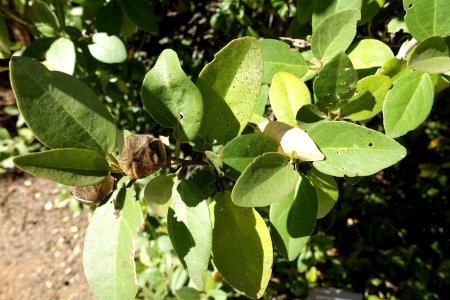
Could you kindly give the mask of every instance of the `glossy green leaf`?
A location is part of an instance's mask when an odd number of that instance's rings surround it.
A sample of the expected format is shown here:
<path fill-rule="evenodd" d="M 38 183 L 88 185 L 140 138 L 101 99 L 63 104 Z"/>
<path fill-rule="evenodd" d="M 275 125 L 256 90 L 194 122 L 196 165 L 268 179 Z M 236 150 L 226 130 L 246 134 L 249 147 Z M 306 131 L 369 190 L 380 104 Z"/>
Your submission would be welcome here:
<path fill-rule="evenodd" d="M 271 205 L 270 210 L 270 216 L 271 230 L 275 246 L 285 259 L 292 261 L 298 256 L 308 241 L 315 227 L 317 217 L 318 203 L 316 191 L 314 187 L 306 176 L 302 175 L 297 175 L 297 180 L 296 188 L 284 199 Z"/>
<path fill-rule="evenodd" d="M 277 153 L 266 153 L 251 162 L 244 171 L 235 184 L 232 194 L 232 200 L 236 205 L 244 207 L 263 207 L 279 201 L 289 194 L 296 184 L 295 175 L 296 172 L 290 164 L 286 157 Z"/>
<path fill-rule="evenodd" d="M 229 191 L 217 193 L 210 207 L 213 217 L 213 242 L 212 251 L 214 264 L 227 283 L 250 298 L 256 299 L 262 296 L 268 284 L 271 275 L 273 259 L 273 253 L 272 244 L 269 232 L 264 221 L 255 209 L 239 207 L 232 203 Z"/>
<path fill-rule="evenodd" d="M 356 95 L 349 99 L 349 100 L 340 110 L 340 114 L 345 118 L 356 121 L 368 120 L 381 112 L 386 94 L 391 86 L 391 80 L 388 76 L 380 75 L 371 75 L 358 81 Z"/>
<path fill-rule="evenodd" d="M 415 48 L 408 61 L 408 66 L 418 71 L 434 74 L 444 73 L 450 71 L 450 64 L 449 49 L 446 42 L 443 38 L 435 36 L 424 39 L 416 48 Z"/>
<path fill-rule="evenodd" d="M 314 168 L 311 168 L 307 174 L 311 182 L 314 186 L 318 199 L 318 203 L 317 218 L 322 218 L 326 216 L 331 210 L 337 202 L 339 196 L 339 192 L 337 184 L 335 180 L 332 176 L 324 174 L 318 171 Z"/>
<path fill-rule="evenodd" d="M 317 27 L 325 18 L 330 16 L 336 13 L 346 10 L 361 10 L 363 0 L 316 0 L 315 3 L 312 18 L 312 22 L 313 34 Z"/>
<path fill-rule="evenodd" d="M 103 205 L 97 207 L 93 214 L 87 230 L 84 244 L 83 257 L 83 265 L 86 278 L 93 293 L 99 299 L 134 299 L 138 289 L 138 285 L 136 279 L 136 275 L 134 257 L 134 239 L 140 226 L 144 223 L 143 217 L 139 201 L 135 200 L 135 193 L 133 189 L 125 189 L 123 186 L 113 194 L 112 199 Z"/>
<path fill-rule="evenodd" d="M 142 100 L 146 109 L 155 121 L 166 127 L 175 128 L 175 134 L 176 138 L 183 142 L 193 140 L 197 135 L 200 128 L 203 115 L 203 103 L 202 96 L 199 90 L 195 85 L 183 71 L 180 65 L 176 52 L 170 49 L 167 49 L 162 52 L 153 68 L 145 76 L 141 91 Z"/>
<path fill-rule="evenodd" d="M 304 105 L 311 104 L 311 97 L 309 89 L 303 81 L 297 77 L 289 73 L 283 72 L 279 72 L 273 77 L 272 84 L 270 87 L 269 94 L 270 103 L 277 120 L 283 122 L 292 126 L 296 126 L 296 115 L 299 109 Z"/>
<path fill-rule="evenodd" d="M 250 163 L 256 158 L 261 155 L 268 152 L 278 152 L 279 143 L 272 138 L 261 133 L 250 134 L 242 135 L 232 140 L 225 145 L 220 156 L 224 166 L 223 168 L 226 176 L 231 179 L 236 180 Z"/>
<path fill-rule="evenodd" d="M 357 69 L 366 69 L 376 67 L 382 67 L 385 61 L 394 57 L 393 53 L 389 46 L 378 40 L 374 39 L 364 39 L 353 45 L 349 51 L 348 56 L 350 59 L 354 68 Z"/>
<path fill-rule="evenodd" d="M 298 50 L 292 49 L 284 42 L 272 39 L 263 39 L 258 43 L 260 43 L 264 65 L 263 83 L 270 84 L 274 75 L 278 72 L 287 72 L 300 78 L 305 74 L 307 70 L 306 63 L 300 52 Z"/>
<path fill-rule="evenodd" d="M 314 81 L 313 87 L 315 96 L 317 97 L 317 106 L 320 108 L 324 108 L 330 110 L 334 109 L 345 103 L 347 99 L 351 98 L 355 94 L 358 78 L 357 73 L 353 67 L 351 62 L 345 53 L 340 52 L 327 63 L 323 67 Z"/>
<path fill-rule="evenodd" d="M 335 121 L 320 123 L 311 128 L 308 133 L 320 149 L 325 156 L 325 160 L 313 162 L 314 167 L 319 171 L 328 175 L 340 177 L 347 176 L 351 177 L 360 176 L 368 176 L 373 174 L 396 163 L 406 156 L 406 149 L 394 140 L 381 133 L 371 129 L 348 122 Z"/>
<path fill-rule="evenodd" d="M 121 30 L 123 14 L 117 1 L 111 1 L 103 6 L 98 12 L 96 18 L 96 25 L 98 32 L 105 32 L 109 35 L 119 35 Z"/>
<path fill-rule="evenodd" d="M 450 35 L 450 4 L 448 0 L 403 0 L 403 5 L 406 11 L 405 20 L 407 26 L 412 36 L 421 41 L 430 36 L 442 36 L 442 37 Z"/>
<path fill-rule="evenodd" d="M 123 1 L 121 2 L 126 13 L 129 18 L 132 22 L 146 31 L 152 34 L 157 34 L 159 29 L 158 30 L 158 26 L 157 19 L 149 2 L 145 0 L 135 0 L 131 1 Z"/>
<path fill-rule="evenodd" d="M 313 33 L 311 44 L 311 46 L 314 56 L 318 59 L 329 59 L 333 57 L 338 53 L 347 49 L 353 40 L 356 34 L 356 26 L 357 22 L 360 18 L 360 12 L 357 10 L 344 10 L 327 17 L 322 20 Z"/>
<path fill-rule="evenodd" d="M 173 188 L 173 199 L 167 220 L 169 235 L 175 250 L 183 265 L 186 269 L 191 279 L 200 290 L 203 290 L 204 285 L 203 278 L 203 274 L 208 268 L 212 247 L 212 228 L 208 205 L 200 190 L 193 183 L 183 180 Z"/>
<path fill-rule="evenodd" d="M 393 88 L 387 93 L 383 108 L 383 124 L 387 135 L 393 138 L 399 137 L 416 128 L 427 118 L 432 108 L 434 97 L 434 87 L 429 75 L 425 73 L 415 72 L 411 72 L 401 77 L 393 83 Z"/>
<path fill-rule="evenodd" d="M 365 24 L 371 21 L 374 16 L 378 13 L 383 6 L 385 4 L 386 0 L 362 0 L 361 13 L 361 19 L 359 23 L 357 24 L 361 25 Z"/>
<path fill-rule="evenodd" d="M 168 212 L 169 206 L 171 202 L 172 198 L 172 189 L 174 185 L 174 176 L 170 175 L 161 175 L 150 180 L 146 185 L 144 191 L 144 197 L 147 202 L 155 214 L 161 217 L 166 217 Z"/>
<path fill-rule="evenodd" d="M 69 39 L 62 37 L 53 42 L 46 53 L 45 57 L 48 66 L 50 70 L 59 71 L 72 75 L 75 68 L 76 56 L 74 43 Z"/>
<path fill-rule="evenodd" d="M 97 33 L 92 36 L 93 43 L 88 46 L 90 52 L 93 57 L 99 61 L 105 63 L 109 64 L 118 63 L 124 62 L 127 58 L 127 52 L 124 43 L 116 36 L 110 36 L 106 33 Z"/>
<path fill-rule="evenodd" d="M 81 149 L 57 149 L 17 156 L 13 160 L 15 165 L 21 169 L 35 176 L 43 178 L 66 185 L 75 186 L 84 186 L 96 184 L 103 180 L 107 175 L 109 171 L 109 165 L 105 158 L 99 154 L 93 151 Z"/>
<path fill-rule="evenodd" d="M 27 124 L 42 143 L 51 148 L 74 148 L 89 149 L 101 152 L 108 151 L 113 152 L 116 148 L 117 131 L 111 115 L 107 109 L 99 100 L 92 90 L 80 81 L 71 76 L 58 72 L 50 72 L 41 64 L 33 59 L 22 57 L 13 57 L 10 63 L 10 70 L 11 82 L 17 101 L 18 106 Z"/>
<path fill-rule="evenodd" d="M 215 141 L 220 144 L 225 143 L 240 134 L 252 116 L 257 102 L 262 81 L 263 69 L 262 56 L 258 41 L 254 38 L 249 37 L 245 37 L 232 41 L 215 55 L 215 59 L 204 68 L 198 78 L 197 85 L 203 95 L 204 109 L 208 113 L 204 114 L 200 134 L 205 138 L 211 142 Z"/>

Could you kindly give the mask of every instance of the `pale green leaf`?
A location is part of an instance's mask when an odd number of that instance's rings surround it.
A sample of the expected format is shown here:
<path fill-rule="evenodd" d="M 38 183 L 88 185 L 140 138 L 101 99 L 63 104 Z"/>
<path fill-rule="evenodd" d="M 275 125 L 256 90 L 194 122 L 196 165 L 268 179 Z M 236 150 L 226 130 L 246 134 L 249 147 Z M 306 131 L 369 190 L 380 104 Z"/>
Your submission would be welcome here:
<path fill-rule="evenodd" d="M 111 115 L 107 109 L 100 101 L 91 89 L 80 81 L 64 73 L 48 71 L 42 64 L 32 59 L 24 57 L 12 57 L 10 64 L 11 84 L 16 97 L 18 106 L 27 124 L 42 143 L 51 148 L 74 148 L 89 149 L 101 152 L 108 151 L 112 152 L 116 149 L 117 131 Z"/>
<path fill-rule="evenodd" d="M 118 63 L 124 62 L 127 58 L 127 52 L 124 43 L 116 36 L 112 35 L 110 36 L 106 33 L 97 33 L 92 36 L 93 44 L 88 45 L 89 51 L 93 57 L 101 62 L 109 64 Z"/>
<path fill-rule="evenodd" d="M 144 197 L 147 202 L 155 214 L 161 217 L 166 217 L 168 212 L 169 206 L 172 199 L 172 189 L 174 185 L 174 176 L 170 175 L 161 175 L 150 180 L 146 185 L 144 191 Z"/>
<path fill-rule="evenodd" d="M 320 108 L 332 110 L 345 103 L 347 99 L 351 98 L 354 94 L 356 89 L 358 78 L 357 73 L 353 67 L 351 62 L 345 53 L 340 52 L 327 63 L 323 67 L 314 81 L 313 85 L 315 97 L 317 97 L 317 101 L 316 105 Z"/>
<path fill-rule="evenodd" d="M 155 121 L 166 127 L 175 128 L 175 137 L 184 143 L 195 138 L 200 128 L 203 114 L 203 103 L 202 96 L 199 90 L 195 85 L 183 71 L 180 65 L 177 54 L 172 49 L 167 49 L 162 52 L 153 68 L 145 76 L 141 91 L 142 100 L 146 109 Z"/>
<path fill-rule="evenodd" d="M 256 299 L 262 296 L 268 284 L 271 275 L 273 259 L 273 253 L 272 244 L 269 232 L 264 221 L 255 209 L 239 207 L 232 203 L 229 191 L 217 193 L 210 207 L 213 217 L 213 242 L 212 251 L 214 264 L 227 283 L 250 298 Z"/>
<path fill-rule="evenodd" d="M 387 31 L 390 33 L 396 33 L 402 31 L 405 33 L 409 33 L 408 29 L 404 20 L 404 19 L 403 15 L 402 17 L 398 16 L 400 17 L 396 17 L 390 20 L 387 26 Z"/>
<path fill-rule="evenodd" d="M 300 78 L 305 74 L 307 70 L 306 63 L 300 52 L 298 50 L 292 49 L 284 42 L 272 39 L 263 39 L 259 41 L 261 47 L 264 66 L 264 70 L 263 83 L 270 84 L 274 75 L 278 72 L 288 72 Z"/>
<path fill-rule="evenodd" d="M 285 156 L 277 153 L 266 153 L 251 162 L 238 179 L 232 193 L 232 200 L 236 205 L 244 207 L 261 207 L 269 205 L 282 199 L 289 194 L 296 184 L 295 175 L 296 172 Z"/>
<path fill-rule="evenodd" d="M 418 71 L 434 74 L 444 73 L 450 71 L 450 64 L 449 49 L 446 42 L 443 38 L 435 36 L 424 39 L 416 48 L 415 48 L 408 61 L 408 66 Z"/>
<path fill-rule="evenodd" d="M 367 69 L 375 67 L 382 67 L 385 61 L 394 57 L 393 53 L 389 46 L 378 40 L 374 39 L 363 39 L 350 48 L 348 55 L 354 68 L 357 69 Z"/>
<path fill-rule="evenodd" d="M 338 53 L 347 49 L 352 42 L 356 34 L 356 26 L 357 22 L 360 18 L 360 14 L 359 10 L 344 10 L 329 16 L 323 19 L 314 31 L 311 43 L 311 47 L 314 55 L 316 58 L 324 60 L 332 58 Z"/>
<path fill-rule="evenodd" d="M 312 18 L 312 23 L 313 33 L 317 27 L 325 18 L 342 11 L 347 10 L 361 10 L 363 0 L 315 0 L 316 3 L 314 7 Z"/>
<path fill-rule="evenodd" d="M 84 244 L 83 257 L 83 265 L 86 278 L 93 293 L 99 299 L 134 299 L 138 289 L 136 278 L 135 264 L 134 259 L 134 242 L 138 229 L 144 222 L 140 204 L 135 198 L 135 193 L 133 189 L 126 189 L 122 187 L 114 193 L 111 200 L 104 204 L 96 208 L 87 230 Z"/>
<path fill-rule="evenodd" d="M 340 114 L 345 118 L 356 121 L 368 120 L 381 112 L 386 94 L 391 86 L 391 80 L 388 76 L 380 75 L 371 75 L 358 81 L 356 95 L 349 99 L 349 100 L 340 110 Z"/>
<path fill-rule="evenodd" d="M 204 198 L 201 191 L 193 183 L 183 180 L 173 187 L 173 198 L 167 219 L 169 235 L 177 255 L 186 269 L 191 279 L 200 290 L 204 289 L 203 272 L 207 271 L 211 253 L 212 245 L 212 228 L 207 201 Z"/>
<path fill-rule="evenodd" d="M 256 114 L 260 116 L 263 116 L 266 110 L 266 107 L 269 103 L 269 92 L 270 88 L 269 85 L 265 84 L 262 84 L 260 93 L 255 109 L 254 114 Z"/>
<path fill-rule="evenodd" d="M 405 21 L 409 31 L 413 37 L 420 41 L 421 41 L 430 36 L 442 36 L 442 37 L 450 35 L 450 2 L 447 0 L 403 0 L 404 9 L 406 10 Z"/>
<path fill-rule="evenodd" d="M 269 94 L 270 103 L 277 120 L 283 122 L 292 126 L 296 126 L 296 116 L 299 109 L 304 105 L 311 104 L 311 97 L 309 89 L 303 81 L 297 77 L 289 73 L 283 72 L 279 72 L 273 77 L 272 84 L 270 87 Z"/>
<path fill-rule="evenodd" d="M 72 41 L 63 37 L 61 37 L 52 43 L 45 56 L 48 67 L 52 70 L 59 71 L 72 75 L 74 71 L 75 67 L 76 58 L 75 47 Z"/>
<path fill-rule="evenodd" d="M 326 216 L 331 210 L 337 202 L 339 196 L 339 192 L 337 184 L 333 176 L 327 175 L 322 173 L 313 168 L 308 171 L 307 175 L 311 182 L 313 184 L 317 194 L 318 202 L 317 218 L 322 218 Z"/>
<path fill-rule="evenodd" d="M 225 143 L 240 134 L 252 116 L 257 102 L 262 81 L 263 69 L 262 56 L 258 41 L 254 38 L 249 37 L 245 37 L 232 41 L 215 55 L 215 59 L 204 68 L 200 74 L 197 85 L 203 95 L 204 109 L 208 113 L 204 114 L 200 134 L 205 138 L 211 142 L 215 141 L 220 144 Z"/>
<path fill-rule="evenodd" d="M 297 181 L 296 188 L 287 196 L 282 200 L 270 206 L 270 216 L 271 230 L 275 246 L 285 259 L 292 261 L 298 256 L 308 241 L 312 233 L 316 223 L 318 206 L 317 195 L 315 190 L 309 179 L 305 176 L 297 173 L 296 180 Z"/>
<path fill-rule="evenodd" d="M 393 138 L 399 137 L 416 128 L 427 119 L 432 107 L 434 98 L 434 87 L 429 75 L 425 73 L 416 72 L 412 72 L 404 75 L 394 82 L 393 87 L 387 94 L 383 107 L 383 124 L 387 135 Z"/>
<path fill-rule="evenodd" d="M 220 157 L 224 165 L 223 167 L 226 177 L 236 180 L 250 163 L 259 156 L 267 152 L 277 152 L 279 145 L 279 143 L 272 138 L 261 133 L 255 133 L 253 134 L 242 135 L 232 140 L 225 145 L 221 154 Z"/>
<path fill-rule="evenodd" d="M 109 169 L 109 165 L 105 158 L 96 152 L 82 149 L 57 149 L 17 156 L 13 160 L 15 165 L 21 169 L 35 176 L 43 178 L 66 185 L 75 186 L 84 186 L 93 185 L 102 181 L 108 175 Z"/>
<path fill-rule="evenodd" d="M 321 172 L 333 176 L 342 177 L 369 176 L 396 163 L 406 156 L 406 149 L 394 140 L 379 132 L 368 128 L 347 122 L 336 121 L 320 123 L 312 127 L 308 132 L 310 136 L 315 142 L 325 156 L 325 160 L 313 162 L 314 167 Z"/>

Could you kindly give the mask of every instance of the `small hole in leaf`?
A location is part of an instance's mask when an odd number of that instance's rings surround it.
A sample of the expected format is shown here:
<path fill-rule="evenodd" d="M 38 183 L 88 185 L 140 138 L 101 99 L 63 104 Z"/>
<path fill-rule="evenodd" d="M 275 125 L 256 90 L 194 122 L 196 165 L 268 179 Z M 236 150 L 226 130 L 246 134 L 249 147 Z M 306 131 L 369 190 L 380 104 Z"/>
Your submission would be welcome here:
<path fill-rule="evenodd" d="M 410 10 L 413 6 L 413 4 L 409 4 L 408 7 Z"/>
<path fill-rule="evenodd" d="M 370 147 L 374 146 L 373 145 L 373 143 L 371 142 L 367 145 Z"/>

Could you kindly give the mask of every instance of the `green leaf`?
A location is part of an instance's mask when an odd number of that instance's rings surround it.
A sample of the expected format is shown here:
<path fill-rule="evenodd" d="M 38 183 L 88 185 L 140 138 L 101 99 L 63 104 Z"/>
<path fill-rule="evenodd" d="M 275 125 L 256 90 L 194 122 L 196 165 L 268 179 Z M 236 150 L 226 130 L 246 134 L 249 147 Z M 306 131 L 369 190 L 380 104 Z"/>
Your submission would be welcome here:
<path fill-rule="evenodd" d="M 1 18 L 0 16 L 0 59 L 4 59 L 9 57 L 11 53 L 10 48 L 9 50 L 10 38 L 9 31 L 6 23 L 2 16 Z"/>
<path fill-rule="evenodd" d="M 180 65 L 177 54 L 172 49 L 167 49 L 162 52 L 153 68 L 145 76 L 141 91 L 142 100 L 146 109 L 155 121 L 166 127 L 175 128 L 175 132 L 176 138 L 183 142 L 193 140 L 197 135 L 200 128 L 203 114 L 203 103 L 202 96 L 199 90 L 195 85 L 183 71 Z"/>
<path fill-rule="evenodd" d="M 92 36 L 93 43 L 88 46 L 90 52 L 93 57 L 99 61 L 105 63 L 109 64 L 118 63 L 124 62 L 127 58 L 127 52 L 124 43 L 116 36 L 110 36 L 106 33 L 97 33 Z"/>
<path fill-rule="evenodd" d="M 16 97 L 18 106 L 27 124 L 42 143 L 51 148 L 74 148 L 89 149 L 101 152 L 109 151 L 113 152 L 116 148 L 117 131 L 111 115 L 104 105 L 99 100 L 92 90 L 80 81 L 71 76 L 58 72 L 50 72 L 41 64 L 33 59 L 22 57 L 12 57 L 10 64 L 11 84 Z"/>
<path fill-rule="evenodd" d="M 342 117 L 355 121 L 368 120 L 381 112 L 386 94 L 391 86 L 391 80 L 388 76 L 380 75 L 372 75 L 359 80 L 357 86 L 357 91 L 356 95 L 349 99 L 348 103 L 343 106 L 340 110 L 340 113 Z"/>
<path fill-rule="evenodd" d="M 418 71 L 425 72 L 433 74 L 445 73 L 450 71 L 450 64 L 449 49 L 445 40 L 440 37 L 435 36 L 424 39 L 414 50 L 410 57 L 408 62 L 408 66 Z"/>
<path fill-rule="evenodd" d="M 266 105 L 268 105 L 269 101 L 269 92 L 270 88 L 269 85 L 265 84 L 264 83 L 261 87 L 260 95 L 257 102 L 254 113 L 260 116 L 263 116 L 266 110 Z"/>
<path fill-rule="evenodd" d="M 43 1 L 37 0 L 32 2 L 31 9 L 32 14 L 34 22 L 39 23 L 43 23 L 49 25 L 52 29 L 57 30 L 59 27 L 59 25 L 57 17 L 48 4 Z"/>
<path fill-rule="evenodd" d="M 204 109 L 208 113 L 203 116 L 201 131 L 201 136 L 207 139 L 211 142 L 215 141 L 220 144 L 225 143 L 240 134 L 252 116 L 257 102 L 262 81 L 263 67 L 261 51 L 258 42 L 255 38 L 247 37 L 243 37 L 232 41 L 215 55 L 215 59 L 204 68 L 198 78 L 197 85 L 203 95 Z"/>
<path fill-rule="evenodd" d="M 354 68 L 357 69 L 366 69 L 383 66 L 384 62 L 389 59 L 394 57 L 393 53 L 389 46 L 378 40 L 372 39 L 364 39 L 353 45 L 349 51 L 348 56 L 350 59 Z"/>
<path fill-rule="evenodd" d="M 132 22 L 146 31 L 154 35 L 158 34 L 158 25 L 157 20 L 149 1 L 143 0 L 135 0 L 131 1 L 123 1 L 121 2 L 127 15 Z"/>
<path fill-rule="evenodd" d="M 402 31 L 405 33 L 409 33 L 408 29 L 404 20 L 404 16 L 399 16 L 390 20 L 387 26 L 387 31 L 390 33 L 396 33 Z"/>
<path fill-rule="evenodd" d="M 268 152 L 278 152 L 279 143 L 272 138 L 261 133 L 250 134 L 242 135 L 228 142 L 224 147 L 220 157 L 224 165 L 224 171 L 226 176 L 231 179 L 236 180 L 250 163 L 256 158 L 261 155 Z"/>
<path fill-rule="evenodd" d="M 60 71 L 72 75 L 74 71 L 76 59 L 75 46 L 71 40 L 61 37 L 53 42 L 50 47 L 46 53 L 45 57 L 48 65 L 51 70 Z"/>
<path fill-rule="evenodd" d="M 222 170 L 223 164 L 223 163 L 219 155 L 211 151 L 205 151 L 205 157 L 212 168 L 214 170 L 215 170 L 218 175 L 222 177 L 224 174 Z"/>
<path fill-rule="evenodd" d="M 403 5 L 406 12 L 405 21 L 409 31 L 417 40 L 421 41 L 430 36 L 442 36 L 442 37 L 450 35 L 450 3 L 446 0 L 403 0 Z"/>
<path fill-rule="evenodd" d="M 136 236 L 138 229 L 144 222 L 142 213 L 139 201 L 135 201 L 135 193 L 133 189 L 126 189 L 122 187 L 113 194 L 112 199 L 105 204 L 97 207 L 93 214 L 87 230 L 84 244 L 83 259 L 83 265 L 86 278 L 93 293 L 99 299 L 134 299 L 138 289 L 136 278 L 133 241 Z"/>
<path fill-rule="evenodd" d="M 327 63 L 323 67 L 314 81 L 313 86 L 315 95 L 317 98 L 317 107 L 325 109 L 332 110 L 345 103 L 347 99 L 351 98 L 355 92 L 358 80 L 357 73 L 353 67 L 351 62 L 345 53 L 340 52 Z"/>
<path fill-rule="evenodd" d="M 43 178 L 66 185 L 75 186 L 84 186 L 93 185 L 102 181 L 107 175 L 109 171 L 109 167 L 108 163 L 104 157 L 97 153 L 89 150 L 77 149 L 57 149 L 17 156 L 13 160 L 15 165 L 21 169 L 35 176 Z"/>
<path fill-rule="evenodd" d="M 377 131 L 371 129 L 347 122 L 336 121 L 320 123 L 311 128 L 308 133 L 320 149 L 325 156 L 325 160 L 313 162 L 314 167 L 321 172 L 332 176 L 343 177 L 368 176 L 373 174 L 396 163 L 406 156 L 406 149 L 394 140 Z"/>
<path fill-rule="evenodd" d="M 173 199 L 167 220 L 169 235 L 175 250 L 183 265 L 186 269 L 191 279 L 200 290 L 204 289 L 203 274 L 208 268 L 212 246 L 212 228 L 207 201 L 204 198 L 201 191 L 193 183 L 183 180 L 173 188 Z"/>
<path fill-rule="evenodd" d="M 53 0 L 52 3 L 54 7 L 55 13 L 56 16 L 59 24 L 60 29 L 64 29 L 65 25 L 65 19 L 64 6 L 65 8 L 64 2 L 66 1 L 62 0 Z"/>
<path fill-rule="evenodd" d="M 312 15 L 314 7 L 317 1 L 315 0 L 314 1 L 308 0 L 297 0 L 297 14 L 296 14 L 298 22 L 301 24 L 304 24 L 310 22 L 312 18 Z"/>
<path fill-rule="evenodd" d="M 297 77 L 289 73 L 283 72 L 279 72 L 273 77 L 272 84 L 270 87 L 269 94 L 270 103 L 277 120 L 283 122 L 292 126 L 296 126 L 296 115 L 299 109 L 304 105 L 311 104 L 311 97 L 309 89 L 303 81 Z"/>
<path fill-rule="evenodd" d="M 347 10 L 356 10 L 360 11 L 362 6 L 362 0 L 316 0 L 316 4 L 314 7 L 312 18 L 312 23 L 313 33 L 317 27 L 325 18 L 342 11 Z"/>
<path fill-rule="evenodd" d="M 269 232 L 264 221 L 255 209 L 239 207 L 233 204 L 231 200 L 229 191 L 217 193 L 214 199 L 215 201 L 211 203 L 210 209 L 213 215 L 213 244 L 212 248 L 214 264 L 227 283 L 237 290 L 243 293 L 248 297 L 254 299 L 259 298 L 263 295 L 271 276 L 273 257 L 273 253 L 272 244 Z"/>
<path fill-rule="evenodd" d="M 150 180 L 145 187 L 144 192 L 144 197 L 147 202 L 155 214 L 161 217 L 166 217 L 168 213 L 169 206 L 172 199 L 172 189 L 174 185 L 174 176 L 170 175 L 161 175 Z"/>
<path fill-rule="evenodd" d="M 383 124 L 387 135 L 393 138 L 397 138 L 418 127 L 421 123 L 425 121 L 431 110 L 434 98 L 434 87 L 429 75 L 425 73 L 416 72 L 412 72 L 404 75 L 394 82 L 393 87 L 387 94 L 383 107 Z"/>
<path fill-rule="evenodd" d="M 316 191 L 307 176 L 297 174 L 296 179 L 296 188 L 287 196 L 283 200 L 271 205 L 270 210 L 270 216 L 271 230 L 275 246 L 285 259 L 292 261 L 298 256 L 308 241 L 315 227 L 318 207 L 317 196 Z"/>
<path fill-rule="evenodd" d="M 323 218 L 329 213 L 336 203 L 338 199 L 339 193 L 338 187 L 334 177 L 321 173 L 314 168 L 312 168 L 308 171 L 307 175 L 314 187 L 317 194 L 318 202 L 317 218 Z"/>
<path fill-rule="evenodd" d="M 264 67 L 263 83 L 270 84 L 274 75 L 278 72 L 288 72 L 300 78 L 305 74 L 307 70 L 306 63 L 300 52 L 289 47 L 289 45 L 284 42 L 272 39 L 263 39 L 259 41 L 261 47 Z"/>
<path fill-rule="evenodd" d="M 357 22 L 360 18 L 360 12 L 357 10 L 344 10 L 327 17 L 322 20 L 313 33 L 311 42 L 311 46 L 314 56 L 318 59 L 324 60 L 334 57 L 337 53 L 345 51 L 351 44 L 356 34 L 356 26 Z"/>
<path fill-rule="evenodd" d="M 39 59 L 45 56 L 45 54 L 50 47 L 53 43 L 57 39 L 53 37 L 49 38 L 42 38 L 34 40 L 31 44 L 27 46 L 27 47 L 22 54 L 22 56 L 29 57 L 37 59 Z"/>
<path fill-rule="evenodd" d="M 394 82 L 403 75 L 413 71 L 412 69 L 407 66 L 407 62 L 403 59 L 391 58 L 392 59 L 388 59 L 383 65 L 383 68 L 378 71 L 377 70 L 377 74 L 389 76 L 390 77 L 392 82 Z"/>
<path fill-rule="evenodd" d="M 378 13 L 383 6 L 385 4 L 386 0 L 362 0 L 361 13 L 361 19 L 358 25 L 362 25 L 367 23 L 371 21 L 374 16 Z"/>
<path fill-rule="evenodd" d="M 282 155 L 277 153 L 265 153 L 254 160 L 249 164 L 237 181 L 232 192 L 232 200 L 236 205 L 244 207 L 261 207 L 269 205 L 282 199 L 290 193 L 295 186 L 296 182 L 295 177 L 295 173 L 297 173 L 289 163 L 288 159 Z"/>
<path fill-rule="evenodd" d="M 122 22 L 123 15 L 119 5 L 118 5 L 117 1 L 111 1 L 103 6 L 98 12 L 96 18 L 96 25 L 98 32 L 105 32 L 109 35 L 119 35 L 121 30 Z"/>
<path fill-rule="evenodd" d="M 301 107 L 296 116 L 297 122 L 297 126 L 301 129 L 306 131 L 313 126 L 318 123 L 328 121 L 327 116 L 323 111 L 319 110 L 319 109 L 316 105 L 312 104 L 308 104 Z"/>

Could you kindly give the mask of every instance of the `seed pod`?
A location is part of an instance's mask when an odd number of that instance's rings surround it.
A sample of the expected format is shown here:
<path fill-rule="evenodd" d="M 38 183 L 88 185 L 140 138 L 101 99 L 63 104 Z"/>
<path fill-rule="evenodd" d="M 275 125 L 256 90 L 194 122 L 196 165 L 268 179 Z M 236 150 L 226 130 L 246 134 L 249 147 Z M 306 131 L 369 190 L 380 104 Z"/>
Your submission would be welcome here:
<path fill-rule="evenodd" d="M 97 204 L 108 194 L 113 191 L 114 187 L 115 179 L 109 174 L 103 181 L 98 184 L 90 186 L 82 187 L 70 187 L 69 191 L 73 198 L 89 206 L 93 206 Z"/>
<path fill-rule="evenodd" d="M 167 161 L 166 151 L 161 140 L 150 135 L 142 135 L 134 134 L 127 137 L 119 159 L 120 166 L 125 173 L 133 178 L 143 178 L 159 170 L 166 165 Z"/>

